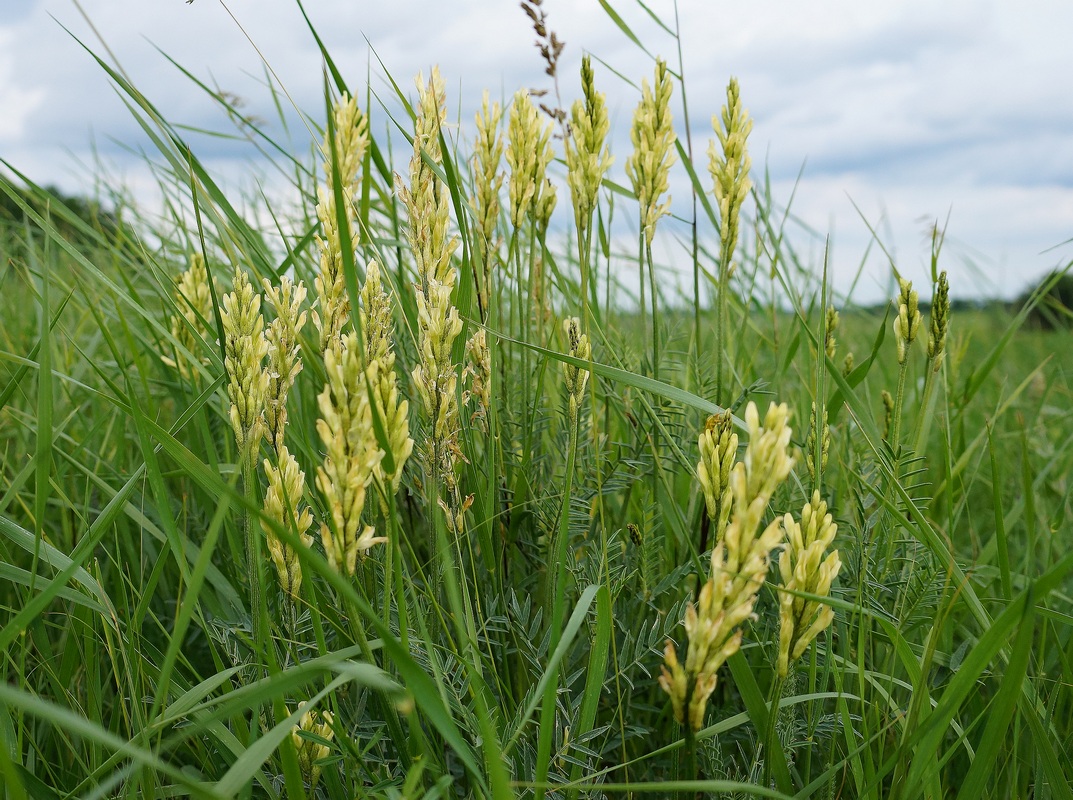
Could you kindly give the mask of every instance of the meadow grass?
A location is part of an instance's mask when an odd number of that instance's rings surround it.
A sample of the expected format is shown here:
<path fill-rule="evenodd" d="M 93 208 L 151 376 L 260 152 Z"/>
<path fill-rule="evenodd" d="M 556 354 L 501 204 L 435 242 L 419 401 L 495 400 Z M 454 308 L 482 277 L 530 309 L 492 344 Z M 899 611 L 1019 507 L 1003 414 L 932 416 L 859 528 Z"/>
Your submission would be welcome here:
<path fill-rule="evenodd" d="M 325 50 L 327 90 L 311 158 L 293 157 L 253 122 L 241 125 L 293 180 L 294 204 L 236 195 L 217 182 L 181 134 L 123 74 L 101 61 L 157 149 L 151 161 L 164 201 L 160 214 L 122 202 L 106 222 L 32 184 L 10 163 L 0 185 L 16 213 L 0 223 L 0 773 L 8 798 L 189 796 L 323 798 L 703 796 L 933 798 L 1073 797 L 1073 563 L 1068 475 L 1073 464 L 1070 332 L 1023 330 L 1027 310 L 971 309 L 919 308 L 909 285 L 883 309 L 842 308 L 821 264 L 804 263 L 765 180 L 749 174 L 747 92 L 731 81 L 705 169 L 667 123 L 684 93 L 673 64 L 654 63 L 633 124 L 632 153 L 610 153 L 600 83 L 611 76 L 586 59 L 573 107 L 540 112 L 523 91 L 504 109 L 485 99 L 474 143 L 441 127 L 450 100 L 436 72 L 389 104 L 346 82 Z M 696 217 L 678 225 L 696 269 L 688 297 L 665 288 L 651 245 L 667 232 L 667 169 L 688 175 Z M 554 72 L 560 48 L 539 1 L 525 4 Z M 374 134 L 388 123 L 414 147 L 401 160 Z M 639 275 L 639 302 L 625 302 L 619 274 Z M 931 279 L 943 281 L 940 231 L 936 231 Z"/>

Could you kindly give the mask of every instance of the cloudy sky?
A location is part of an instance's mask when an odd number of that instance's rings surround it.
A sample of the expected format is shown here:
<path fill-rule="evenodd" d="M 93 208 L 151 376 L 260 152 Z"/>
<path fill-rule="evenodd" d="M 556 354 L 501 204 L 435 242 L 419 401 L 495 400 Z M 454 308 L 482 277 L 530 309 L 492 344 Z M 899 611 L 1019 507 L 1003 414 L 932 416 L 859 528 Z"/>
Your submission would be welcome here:
<path fill-rule="evenodd" d="M 805 260 L 817 263 L 826 233 L 833 238 L 832 270 L 840 290 L 850 289 L 874 227 L 904 274 L 925 282 L 930 224 L 950 218 L 944 260 L 958 295 L 1013 294 L 1073 253 L 1073 185 L 1073 47 L 1073 4 L 1056 0 L 1023 0 L 1017 4 L 984 0 L 813 0 L 762 0 L 748 4 L 679 0 L 678 9 L 686 83 L 699 166 L 730 75 L 738 76 L 746 105 L 755 121 L 750 143 L 755 171 L 768 170 L 776 198 L 784 203 L 795 189 L 793 209 L 803 225 L 794 238 Z M 285 132 L 264 79 L 266 61 L 297 108 L 321 118 L 322 60 L 293 0 L 25 0 L 0 0 L 0 156 L 35 180 L 74 190 L 88 185 L 95 157 L 136 190 L 149 184 L 140 150 L 147 143 L 105 75 L 79 43 L 116 62 L 172 123 L 225 131 L 228 124 L 217 107 L 161 54 L 165 53 L 200 79 L 235 95 L 296 153 L 308 153 L 310 135 L 292 112 Z M 375 91 L 387 97 L 384 67 L 408 90 L 411 76 L 437 62 L 447 79 L 451 119 L 462 120 L 461 136 L 472 135 L 472 116 L 484 87 L 505 98 L 520 86 L 548 87 L 527 19 L 513 0 L 304 0 L 307 12 L 352 86 L 362 87 L 368 73 Z M 577 68 L 583 51 L 598 59 L 597 80 L 609 99 L 618 158 L 611 177 L 622 182 L 636 86 L 652 69 L 652 55 L 663 55 L 677 69 L 677 43 L 633 0 L 614 0 L 614 7 L 644 42 L 646 53 L 624 35 L 595 0 L 544 0 L 550 25 L 567 43 L 560 69 L 564 105 L 578 93 Z M 197 151 L 222 175 L 237 180 L 257 172 L 255 152 L 225 140 L 194 136 Z M 874 246 L 853 297 L 870 302 L 888 291 L 890 269 Z M 647 5 L 673 28 L 674 3 L 652 0 Z M 680 211 L 688 194 L 682 173 L 671 186 Z"/>

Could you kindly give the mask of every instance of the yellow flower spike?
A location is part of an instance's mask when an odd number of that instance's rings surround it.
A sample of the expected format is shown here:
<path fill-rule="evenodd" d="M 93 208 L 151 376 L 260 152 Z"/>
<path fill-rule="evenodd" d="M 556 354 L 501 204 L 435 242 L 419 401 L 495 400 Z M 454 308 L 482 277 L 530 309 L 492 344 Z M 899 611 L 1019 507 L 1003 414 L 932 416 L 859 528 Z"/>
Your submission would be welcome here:
<path fill-rule="evenodd" d="M 519 229 L 531 215 L 537 214 L 547 185 L 546 170 L 554 155 L 551 140 L 553 124 L 542 125 L 539 111 L 533 103 L 527 91 L 521 89 L 513 96 L 508 123 L 508 141 L 505 156 L 510 169 L 510 177 L 508 183 L 511 225 Z"/>
<path fill-rule="evenodd" d="M 814 492 L 811 500 L 803 506 L 800 524 L 789 514 L 785 515 L 783 522 L 787 532 L 788 545 L 780 556 L 779 567 L 783 588 L 824 597 L 828 596 L 831 586 L 841 567 L 838 550 L 823 556 L 837 534 L 837 526 L 818 492 Z M 778 673 L 780 677 L 787 677 L 791 663 L 801 657 L 809 645 L 833 620 L 833 610 L 830 606 L 785 592 L 779 594 L 780 622 Z"/>
<path fill-rule="evenodd" d="M 294 457 L 284 445 L 279 448 L 279 467 L 274 466 L 267 459 L 263 462 L 268 484 L 264 502 L 264 514 L 279 525 L 294 532 L 308 549 L 312 544 L 314 538 L 306 533 L 313 522 L 310 510 L 302 505 L 305 475 L 300 469 Z M 298 599 L 302 576 L 300 562 L 294 549 L 280 539 L 271 525 L 262 522 L 266 537 L 269 553 L 276 568 L 279 583 L 284 593 L 293 598 Z"/>
<path fill-rule="evenodd" d="M 499 170 L 504 148 L 501 126 L 503 111 L 498 102 L 489 103 L 489 92 L 484 90 L 481 109 L 476 116 L 477 135 L 471 162 L 474 179 L 474 193 L 470 200 L 470 204 L 475 214 L 478 246 L 481 262 L 484 266 L 483 297 L 487 300 L 491 292 L 492 253 L 498 248 L 496 230 L 499 220 L 501 204 L 499 195 L 505 175 Z"/>
<path fill-rule="evenodd" d="M 576 424 L 589 374 L 588 370 L 564 362 L 565 383 L 568 395 L 570 419 Z M 567 338 L 568 354 L 580 360 L 587 361 L 591 358 L 591 347 L 588 336 L 581 332 L 580 320 L 574 316 L 564 320 L 563 329 Z"/>
<path fill-rule="evenodd" d="M 921 320 L 921 316 L 918 306 L 918 293 L 912 289 L 912 283 L 899 278 L 900 290 L 897 300 L 898 306 L 898 314 L 894 322 L 894 329 L 897 343 L 899 364 L 904 364 L 908 356 L 909 348 L 917 336 Z"/>
<path fill-rule="evenodd" d="M 727 526 L 731 509 L 730 473 L 737 453 L 738 437 L 733 428 L 733 418 L 727 410 L 723 414 L 710 416 L 698 440 L 700 459 L 697 468 L 698 479 L 705 499 L 706 511 L 715 527 L 715 542 L 721 541 Z"/>
<path fill-rule="evenodd" d="M 929 337 L 927 351 L 928 357 L 933 365 L 933 371 L 938 372 L 941 367 L 945 354 L 945 345 L 950 313 L 949 288 L 947 274 L 944 270 L 939 276 L 935 289 L 931 305 Z"/>
<path fill-rule="evenodd" d="M 301 308 L 306 296 L 306 289 L 300 281 L 296 284 L 287 276 L 283 276 L 278 287 L 274 287 L 267 279 L 263 281 L 266 294 L 275 311 L 276 318 L 269 324 L 266 335 L 268 343 L 268 383 L 265 408 L 265 436 L 278 455 L 283 447 L 287 415 L 286 405 L 289 392 L 302 368 L 298 336 L 306 321 L 308 315 Z"/>
<path fill-rule="evenodd" d="M 670 213 L 670 196 L 660 205 L 660 198 L 668 191 L 668 177 L 670 168 L 676 161 L 674 146 L 676 139 L 669 105 L 673 87 L 666 63 L 661 59 L 656 60 L 654 90 L 645 79 L 642 84 L 642 98 L 635 111 L 631 131 L 631 140 L 634 150 L 626 163 L 626 171 L 641 209 L 641 227 L 647 243 L 651 245 L 657 223 L 660 218 Z"/>
<path fill-rule="evenodd" d="M 214 313 L 208 273 L 203 255 L 195 252 L 191 257 L 189 268 L 179 275 L 176 288 L 176 302 L 181 314 L 171 317 L 171 332 L 178 342 L 190 353 L 195 354 L 201 349 L 203 341 L 211 341 L 216 338 L 209 333 Z M 184 378 L 190 378 L 194 374 L 180 353 L 174 361 L 165 357 L 165 362 L 176 368 Z"/>
<path fill-rule="evenodd" d="M 328 757 L 331 751 L 329 746 L 318 740 L 330 742 L 334 739 L 333 716 L 330 711 L 305 711 L 291 734 L 293 744 L 298 755 L 299 766 L 304 780 L 309 784 L 311 789 L 315 789 L 321 775 L 321 768 L 316 762 Z"/>
<path fill-rule="evenodd" d="M 688 703 L 688 722 L 694 731 L 702 727 L 707 700 L 715 687 L 717 672 L 724 662 L 740 648 L 743 634 L 740 626 L 753 615 L 759 591 L 767 576 L 770 554 L 783 540 L 782 520 L 776 518 L 757 535 L 760 523 L 775 490 L 786 478 L 794 465 L 788 449 L 792 432 L 787 423 L 789 413 L 786 406 L 771 404 L 762 425 L 755 405 L 750 402 L 745 415 L 750 434 L 744 460 L 732 466 L 729 481 L 733 506 L 725 534 L 712 551 L 710 577 L 701 589 L 696 604 L 687 605 L 684 621 L 689 646 L 684 670 L 686 687 L 692 687 Z M 668 661 L 669 677 L 659 682 L 675 704 L 679 684 L 674 681 L 674 668 Z"/>
<path fill-rule="evenodd" d="M 375 545 L 387 541 L 385 537 L 376 537 L 371 526 L 362 527 L 360 521 L 368 486 L 384 454 L 377 445 L 372 423 L 371 408 L 364 371 L 361 367 L 359 341 L 352 331 L 343 340 L 340 347 L 329 349 L 325 354 L 326 386 L 318 398 L 321 415 L 315 426 L 326 449 L 323 465 L 318 467 L 316 483 L 325 498 L 331 520 L 321 525 L 321 538 L 330 564 L 338 571 L 353 575 L 356 569 L 357 558 Z"/>
<path fill-rule="evenodd" d="M 568 170 L 567 179 L 573 203 L 575 222 L 580 234 L 584 235 L 590 223 L 604 175 L 614 161 L 608 150 L 606 142 L 610 127 L 604 94 L 596 91 L 590 57 L 586 54 L 583 58 L 581 71 L 584 100 L 576 100 L 571 107 L 570 139 L 567 144 L 565 155 Z"/>
<path fill-rule="evenodd" d="M 751 166 L 746 142 L 754 124 L 742 106 L 738 81 L 732 77 L 727 88 L 727 101 L 722 110 L 721 116 L 713 115 L 712 125 L 717 137 L 719 146 L 713 140 L 709 145 L 709 171 L 713 179 L 715 196 L 719 207 L 721 251 L 729 259 L 735 251 L 740 227 L 740 211 L 752 185 L 748 176 Z"/>
<path fill-rule="evenodd" d="M 240 459 L 246 465 L 254 464 L 265 424 L 263 413 L 269 377 L 262 367 L 268 348 L 264 333 L 264 321 L 260 311 L 261 298 L 253 289 L 245 272 L 236 267 L 233 291 L 223 298 L 222 311 L 225 345 L 225 367 L 228 377 L 227 393 L 230 401 L 229 417 L 236 437 Z"/>

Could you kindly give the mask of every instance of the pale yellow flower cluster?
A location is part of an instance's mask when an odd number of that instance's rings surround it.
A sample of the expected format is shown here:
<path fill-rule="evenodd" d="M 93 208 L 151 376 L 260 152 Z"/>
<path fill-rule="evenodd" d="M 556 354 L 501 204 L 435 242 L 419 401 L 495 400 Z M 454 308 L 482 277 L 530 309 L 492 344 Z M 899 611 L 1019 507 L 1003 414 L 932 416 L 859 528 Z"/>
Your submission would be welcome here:
<path fill-rule="evenodd" d="M 546 176 L 547 168 L 554 156 L 551 140 L 553 124 L 543 125 L 538 111 L 526 90 L 520 90 L 514 95 L 510 110 L 508 126 L 508 145 L 506 151 L 506 159 L 510 167 L 509 194 L 510 218 L 512 226 L 518 230 L 529 217 L 545 228 L 555 203 L 555 189 Z"/>
<path fill-rule="evenodd" d="M 176 289 L 176 300 L 181 315 L 171 316 L 171 333 L 183 348 L 191 354 L 195 354 L 201 349 L 203 341 L 213 341 L 216 337 L 208 335 L 213 316 L 212 297 L 205 260 L 202 254 L 196 253 L 191 256 L 189 268 L 180 274 Z M 164 359 L 166 363 L 176 368 L 184 378 L 190 378 L 194 374 L 182 353 L 178 353 L 176 360 Z"/>
<path fill-rule="evenodd" d="M 723 537 L 728 524 L 732 505 L 730 474 L 737 455 L 738 437 L 733 428 L 733 418 L 729 410 L 721 414 L 710 416 L 699 437 L 700 460 L 697 467 L 698 482 L 700 483 L 708 516 L 715 528 L 715 541 L 720 541 Z"/>
<path fill-rule="evenodd" d="M 265 408 L 265 436 L 277 454 L 282 451 L 284 440 L 284 433 L 288 418 L 286 406 L 289 392 L 302 368 L 298 336 L 306 323 L 307 313 L 301 309 L 307 293 L 301 281 L 295 283 L 287 276 L 283 276 L 278 287 L 274 286 L 266 279 L 263 284 L 267 296 L 276 314 L 275 319 L 269 324 L 266 336 L 268 344 L 268 384 Z"/>
<path fill-rule="evenodd" d="M 667 192 L 669 170 L 676 160 L 674 145 L 676 139 L 669 105 L 673 87 L 666 64 L 661 58 L 656 61 L 654 90 L 645 79 L 642 84 L 642 99 L 635 111 L 631 131 L 631 140 L 634 150 L 626 163 L 626 171 L 640 206 L 642 231 L 648 244 L 652 243 L 657 222 L 661 217 L 670 213 L 670 197 L 660 205 L 660 198 Z"/>
<path fill-rule="evenodd" d="M 394 352 L 392 348 L 392 328 L 390 299 L 383 287 L 378 263 L 372 260 L 366 267 L 366 279 L 361 291 L 360 325 L 364 336 L 365 355 L 369 382 L 375 407 L 385 431 L 389 445 L 384 457 L 375 468 L 374 477 L 380 484 L 385 495 L 397 493 L 401 480 L 404 466 L 413 450 L 414 443 L 409 434 L 408 413 L 408 401 L 399 395 Z"/>
<path fill-rule="evenodd" d="M 361 358 L 361 346 L 356 333 L 350 332 L 344 336 L 341 346 L 329 348 L 324 354 L 327 383 L 318 400 L 321 415 L 317 422 L 317 431 L 326 449 L 323 465 L 318 468 L 316 482 L 325 499 L 331 519 L 321 525 L 321 538 L 329 563 L 338 571 L 352 575 L 356 572 L 357 557 L 376 544 L 388 541 L 383 537 L 376 537 L 372 526 L 361 526 L 361 517 L 365 504 L 367 489 L 384 454 L 377 444 L 372 422 L 372 408 Z"/>
<path fill-rule="evenodd" d="M 279 526 L 296 534 L 307 549 L 312 545 L 313 537 L 307 533 L 313 522 L 311 511 L 303 503 L 305 473 L 300 470 L 297 462 L 286 446 L 281 444 L 278 450 L 278 466 L 265 459 L 263 464 L 268 482 L 264 503 L 264 514 Z M 302 578 L 301 566 L 295 549 L 280 539 L 271 525 L 263 521 L 262 526 L 266 535 L 267 546 L 281 587 L 286 594 L 294 599 L 298 599 Z"/>
<path fill-rule="evenodd" d="M 484 299 L 489 298 L 491 290 L 490 278 L 492 267 L 492 255 L 498 247 L 496 232 L 501 208 L 500 193 L 504 177 L 500 167 L 504 147 L 501 126 L 503 112 L 499 102 L 489 103 L 489 94 L 486 89 L 483 95 L 482 107 L 476 116 L 477 136 L 471 161 L 474 179 L 474 193 L 470 200 L 475 216 L 480 261 L 485 271 L 482 289 Z"/>
<path fill-rule="evenodd" d="M 404 186 L 400 177 L 396 175 L 396 184 L 409 212 L 409 239 L 420 279 L 416 292 L 418 316 L 418 364 L 412 372 L 413 381 L 432 428 L 426 453 L 430 468 L 450 492 L 455 486 L 455 469 L 461 455 L 457 440 L 459 431 L 457 390 L 458 370 L 451 360 L 453 345 L 463 326 L 451 297 L 456 280 L 456 272 L 450 258 L 459 240 L 450 235 L 449 195 L 446 188 L 422 157 L 422 151 L 436 163 L 441 162 L 440 127 L 446 114 L 444 85 L 438 69 L 434 68 L 426 85 L 419 74 L 417 81 L 420 97 L 414 136 L 414 152 L 410 164 L 410 186 Z"/>
<path fill-rule="evenodd" d="M 368 143 L 367 120 L 354 99 L 345 93 L 333 108 L 334 150 L 331 136 L 326 137 L 322 150 L 327 183 L 318 187 L 317 214 L 322 233 L 317 237 L 321 269 L 314 280 L 318 308 L 312 313 L 314 324 L 320 333 L 320 348 L 322 353 L 338 342 L 349 316 L 349 304 L 344 280 L 342 254 L 344 246 L 355 251 L 359 236 L 357 221 L 353 205 L 355 188 Z M 333 171 L 337 169 L 343 202 L 342 209 L 349 233 L 348 241 L 343 243 L 335 192 Z"/>
<path fill-rule="evenodd" d="M 268 388 L 269 376 L 262 366 L 269 347 L 264 335 L 264 320 L 260 312 L 261 296 L 254 291 L 244 270 L 236 267 L 233 291 L 224 296 L 222 314 L 224 334 L 225 367 L 228 377 L 227 392 L 230 403 L 229 418 L 235 433 L 241 463 L 250 466 L 255 462 L 261 438 L 265 429 L 263 411 Z"/>
<path fill-rule="evenodd" d="M 568 396 L 569 417 L 572 423 L 576 425 L 585 390 L 589 375 L 589 370 L 564 362 L 565 384 Z M 566 335 L 569 355 L 583 361 L 589 361 L 591 357 L 591 347 L 588 336 L 582 332 L 579 318 L 571 317 L 564 320 L 563 329 Z"/>
<path fill-rule="evenodd" d="M 304 781 L 309 785 L 311 789 L 315 789 L 321 775 L 321 768 L 318 762 L 330 755 L 330 747 L 323 742 L 331 742 L 334 737 L 333 723 L 334 719 L 331 711 L 306 711 L 300 718 L 299 722 L 291 734 L 293 744 L 298 756 L 298 760 Z"/>
<path fill-rule="evenodd" d="M 467 343 L 466 347 L 470 362 L 467 369 L 471 377 L 471 383 L 469 395 L 476 398 L 478 407 L 474 414 L 475 417 L 486 417 L 490 405 L 491 395 L 491 355 L 487 344 L 486 331 L 482 328 L 476 331 Z"/>
<path fill-rule="evenodd" d="M 894 322 L 894 330 L 896 337 L 898 352 L 898 364 L 905 364 L 910 346 L 916 338 L 921 320 L 921 316 L 918 306 L 918 293 L 912 289 L 912 283 L 899 278 L 900 290 L 897 300 L 898 308 L 898 314 Z"/>
<path fill-rule="evenodd" d="M 794 462 L 789 452 L 791 432 L 786 405 L 771 404 L 762 425 L 755 405 L 750 401 L 744 417 L 750 434 L 743 462 L 735 463 L 730 473 L 732 504 L 730 520 L 724 535 L 712 552 L 710 577 L 701 590 L 696 606 L 689 604 L 684 621 L 689 645 L 685 666 L 679 662 L 674 644 L 669 639 L 665 651 L 666 665 L 659 680 L 660 685 L 670 696 L 676 718 L 694 730 L 702 728 L 707 702 L 716 686 L 718 668 L 739 649 L 742 637 L 741 625 L 752 616 L 758 593 L 766 578 L 771 551 L 781 543 L 783 535 L 781 520 L 777 518 L 760 531 L 760 523 L 775 490 L 788 476 Z"/>
<path fill-rule="evenodd" d="M 828 596 L 834 579 L 840 571 L 841 563 L 837 549 L 824 557 L 824 553 L 834 540 L 838 528 L 818 492 L 814 492 L 811 501 L 803 506 L 800 525 L 789 513 L 785 515 L 783 522 L 789 543 L 778 559 L 783 588 L 824 597 Z M 779 592 L 780 627 L 778 673 L 782 678 L 788 675 L 790 663 L 802 657 L 808 646 L 833 620 L 834 612 L 831 606 L 785 592 Z"/>
<path fill-rule="evenodd" d="M 815 482 L 816 478 L 816 456 L 818 452 L 820 464 L 821 475 L 827 467 L 831 437 L 826 406 L 821 416 L 817 414 L 817 405 L 813 401 L 810 415 L 809 428 L 805 445 L 808 455 L 806 459 L 806 466 L 811 480 Z"/>
<path fill-rule="evenodd" d="M 584 100 L 576 100 L 571 107 L 571 137 L 565 152 L 568 174 L 567 179 L 573 202 L 575 221 L 579 232 L 583 237 L 590 224 L 604 175 L 614 160 L 606 144 L 610 126 L 604 93 L 596 91 L 590 57 L 585 55 L 582 62 L 581 74 Z"/>
<path fill-rule="evenodd" d="M 740 210 L 752 185 L 748 175 L 751 165 L 751 160 L 747 150 L 747 138 L 752 129 L 752 121 L 742 105 L 739 85 L 736 79 L 732 78 L 727 88 L 727 101 L 722 109 L 721 116 L 713 115 L 712 124 L 719 143 L 718 149 L 714 141 L 709 144 L 709 171 L 714 181 L 714 190 L 719 209 L 721 252 L 728 261 L 727 268 L 735 250 L 740 226 Z"/>

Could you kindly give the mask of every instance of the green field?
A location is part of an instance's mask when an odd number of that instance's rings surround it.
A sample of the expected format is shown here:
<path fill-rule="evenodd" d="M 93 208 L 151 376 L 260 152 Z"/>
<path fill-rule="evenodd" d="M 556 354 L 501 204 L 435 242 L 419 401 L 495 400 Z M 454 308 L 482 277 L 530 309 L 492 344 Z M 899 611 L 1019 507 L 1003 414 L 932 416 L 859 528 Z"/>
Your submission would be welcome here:
<path fill-rule="evenodd" d="M 179 128 L 155 112 L 152 88 L 110 75 L 158 149 L 149 158 L 166 202 L 152 210 L 124 202 L 118 185 L 98 203 L 52 195 L 9 166 L 0 179 L 0 797 L 575 798 L 630 797 L 1073 798 L 1073 544 L 1069 476 L 1073 463 L 1073 332 L 1026 327 L 1029 306 L 925 304 L 945 277 L 941 230 L 933 236 L 932 286 L 905 287 L 882 308 L 844 307 L 822 264 L 800 264 L 787 218 L 747 158 L 748 102 L 731 82 L 709 161 L 705 142 L 674 139 L 681 94 L 674 63 L 627 77 L 645 86 L 629 150 L 605 158 L 606 114 L 598 86 L 615 78 L 595 62 L 584 76 L 559 74 L 565 112 L 556 119 L 517 94 L 507 109 L 486 103 L 477 141 L 443 122 L 459 101 L 428 75 L 383 107 L 340 74 L 326 51 L 327 91 L 307 157 L 286 155 L 265 129 L 239 122 L 293 181 L 290 203 L 236 193 L 216 180 Z M 651 244 L 672 236 L 694 266 L 685 294 L 671 291 Z M 665 217 L 666 169 L 694 187 Z M 390 126 L 410 141 L 403 150 L 372 133 Z"/>

